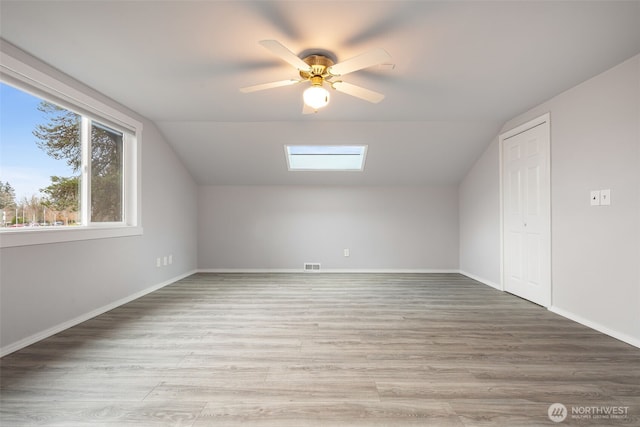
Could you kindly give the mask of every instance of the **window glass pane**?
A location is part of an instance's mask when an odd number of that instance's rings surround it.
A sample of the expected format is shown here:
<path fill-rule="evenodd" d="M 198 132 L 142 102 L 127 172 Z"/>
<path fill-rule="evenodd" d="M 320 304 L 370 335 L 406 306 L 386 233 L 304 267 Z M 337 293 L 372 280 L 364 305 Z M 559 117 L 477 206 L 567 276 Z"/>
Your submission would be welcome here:
<path fill-rule="evenodd" d="M 359 171 L 363 170 L 366 151 L 366 146 L 286 146 L 287 159 L 289 170 L 316 171 Z"/>
<path fill-rule="evenodd" d="M 91 128 L 91 222 L 123 222 L 123 134 L 93 121 Z"/>
<path fill-rule="evenodd" d="M 290 158 L 290 168 L 293 170 L 297 169 L 306 170 L 360 170 L 362 167 L 362 159 L 358 156 L 334 155 L 292 155 Z"/>
<path fill-rule="evenodd" d="M 20 90 L 4 83 L 0 84 L 0 227 L 27 227 L 76 225 L 79 220 L 79 190 L 81 163 L 80 128 L 80 115 Z"/>
<path fill-rule="evenodd" d="M 364 150 L 364 146 L 301 146 L 288 146 L 289 155 L 355 155 L 359 156 L 363 154 Z"/>

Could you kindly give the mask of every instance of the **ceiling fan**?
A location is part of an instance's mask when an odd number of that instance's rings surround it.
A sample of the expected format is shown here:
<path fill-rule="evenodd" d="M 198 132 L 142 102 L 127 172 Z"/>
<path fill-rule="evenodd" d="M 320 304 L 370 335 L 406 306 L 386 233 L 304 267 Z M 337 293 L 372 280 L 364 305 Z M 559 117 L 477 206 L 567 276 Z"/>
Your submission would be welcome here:
<path fill-rule="evenodd" d="M 340 77 L 346 74 L 376 65 L 388 62 L 392 58 L 385 50 L 380 48 L 369 51 L 336 64 L 329 54 L 325 52 L 314 54 L 309 54 L 302 59 L 276 40 L 263 40 L 258 43 L 280 58 L 293 66 L 298 70 L 300 78 L 284 80 L 244 87 L 239 90 L 244 93 L 248 93 L 268 89 L 292 85 L 308 81 L 312 85 L 305 90 L 303 96 L 304 104 L 303 113 L 312 113 L 327 105 L 329 101 L 329 91 L 324 88 L 325 84 L 335 90 L 373 103 L 378 103 L 384 98 L 383 94 L 342 81 Z"/>

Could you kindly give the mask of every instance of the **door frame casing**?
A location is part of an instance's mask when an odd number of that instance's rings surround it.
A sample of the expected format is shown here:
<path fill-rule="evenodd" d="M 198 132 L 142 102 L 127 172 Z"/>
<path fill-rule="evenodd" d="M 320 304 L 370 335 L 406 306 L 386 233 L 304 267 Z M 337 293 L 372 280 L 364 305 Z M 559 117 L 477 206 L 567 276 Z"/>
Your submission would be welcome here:
<path fill-rule="evenodd" d="M 542 124 L 547 123 L 547 128 L 548 134 L 546 139 L 547 143 L 546 152 L 546 179 L 549 187 L 546 194 L 548 210 L 545 214 L 549 225 L 547 239 L 548 245 L 546 253 L 547 253 L 548 277 L 545 278 L 549 285 L 549 299 L 544 306 L 548 308 L 552 306 L 553 294 L 551 267 L 552 256 L 551 231 L 552 227 L 551 218 L 551 212 L 552 208 L 551 203 L 551 114 L 548 112 L 540 116 L 526 122 L 500 134 L 498 138 L 499 160 L 499 176 L 500 236 L 500 290 L 505 291 L 505 248 L 504 217 L 504 163 L 503 146 L 505 140 Z"/>

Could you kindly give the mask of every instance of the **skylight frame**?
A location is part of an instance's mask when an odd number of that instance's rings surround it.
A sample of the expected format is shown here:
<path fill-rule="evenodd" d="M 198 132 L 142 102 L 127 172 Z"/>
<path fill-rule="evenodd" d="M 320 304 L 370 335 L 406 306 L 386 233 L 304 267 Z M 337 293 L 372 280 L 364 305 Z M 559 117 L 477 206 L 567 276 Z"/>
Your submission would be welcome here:
<path fill-rule="evenodd" d="M 365 167 L 368 145 L 364 144 L 322 145 L 286 144 L 284 148 L 288 171 L 297 172 L 363 172 Z M 350 160 L 354 160 L 358 158 L 357 167 L 350 166 L 346 167 L 343 165 L 348 164 Z M 299 153 L 292 153 L 292 148 Z M 329 162 L 323 165 L 322 160 Z M 346 156 L 353 157 L 347 160 Z M 313 163 L 319 164 L 314 167 Z"/>

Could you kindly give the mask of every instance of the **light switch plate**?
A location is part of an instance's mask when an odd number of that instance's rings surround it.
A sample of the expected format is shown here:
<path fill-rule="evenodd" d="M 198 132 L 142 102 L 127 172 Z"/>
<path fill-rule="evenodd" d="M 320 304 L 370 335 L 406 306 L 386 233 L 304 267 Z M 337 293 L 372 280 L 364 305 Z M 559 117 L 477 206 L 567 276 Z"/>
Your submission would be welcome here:
<path fill-rule="evenodd" d="M 599 206 L 600 204 L 600 191 L 598 190 L 592 190 L 590 194 L 590 202 L 591 206 Z"/>
<path fill-rule="evenodd" d="M 611 204 L 610 196 L 610 189 L 602 189 L 604 190 L 600 190 L 600 205 L 607 206 Z"/>

